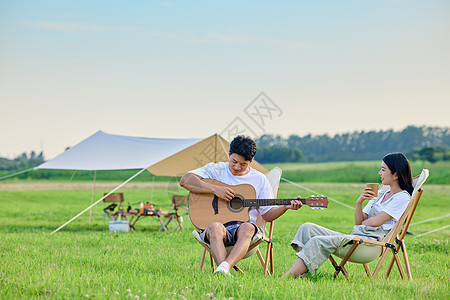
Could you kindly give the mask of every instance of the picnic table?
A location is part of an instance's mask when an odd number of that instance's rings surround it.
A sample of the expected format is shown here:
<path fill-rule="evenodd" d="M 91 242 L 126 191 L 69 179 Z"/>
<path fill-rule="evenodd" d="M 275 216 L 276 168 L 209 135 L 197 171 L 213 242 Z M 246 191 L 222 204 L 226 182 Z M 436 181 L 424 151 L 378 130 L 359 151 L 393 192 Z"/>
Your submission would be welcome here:
<path fill-rule="evenodd" d="M 140 218 L 141 220 L 141 217 L 156 217 L 160 223 L 161 225 L 159 229 L 159 231 L 168 231 L 167 227 L 161 219 L 161 217 L 164 217 L 167 212 L 163 211 L 157 211 L 154 209 L 152 204 L 143 204 L 149 208 L 132 209 L 124 210 L 126 209 L 121 209 L 119 210 L 119 214 L 125 218 L 127 221 L 130 217 L 129 221 L 130 229 L 135 230 L 135 225 Z"/>

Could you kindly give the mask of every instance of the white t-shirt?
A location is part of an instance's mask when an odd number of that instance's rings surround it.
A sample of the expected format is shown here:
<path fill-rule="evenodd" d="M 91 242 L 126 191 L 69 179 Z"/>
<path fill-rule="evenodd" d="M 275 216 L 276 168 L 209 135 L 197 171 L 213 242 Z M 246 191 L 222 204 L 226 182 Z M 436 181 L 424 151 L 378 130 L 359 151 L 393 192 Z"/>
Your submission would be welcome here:
<path fill-rule="evenodd" d="M 378 198 L 369 201 L 363 210 L 364 213 L 369 214 L 372 206 L 379 211 L 383 211 L 393 218 L 381 225 L 381 228 L 385 230 L 389 230 L 394 227 L 395 224 L 404 212 L 411 198 L 408 192 L 404 190 L 393 195 L 388 200 L 381 204 L 381 202 L 385 195 L 390 189 L 380 194 Z"/>
<path fill-rule="evenodd" d="M 229 169 L 229 162 L 220 162 L 218 163 L 210 163 L 196 170 L 188 171 L 201 177 L 216 180 L 229 185 L 249 184 L 254 187 L 257 199 L 273 199 L 274 197 L 271 186 L 265 175 L 250 167 L 250 171 L 246 174 L 241 176 L 234 176 Z M 263 215 L 276 206 L 260 206 L 259 208 L 251 207 L 249 213 L 250 222 L 255 223 L 259 214 Z"/>

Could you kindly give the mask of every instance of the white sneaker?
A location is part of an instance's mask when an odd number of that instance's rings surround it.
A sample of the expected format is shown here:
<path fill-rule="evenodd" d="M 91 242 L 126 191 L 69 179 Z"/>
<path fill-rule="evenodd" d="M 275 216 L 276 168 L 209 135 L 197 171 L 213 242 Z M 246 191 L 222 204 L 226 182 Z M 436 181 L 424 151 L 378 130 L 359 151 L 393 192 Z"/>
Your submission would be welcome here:
<path fill-rule="evenodd" d="M 218 266 L 214 272 L 214 274 L 221 274 L 229 276 L 232 276 L 229 271 L 229 264 L 225 261 Z"/>

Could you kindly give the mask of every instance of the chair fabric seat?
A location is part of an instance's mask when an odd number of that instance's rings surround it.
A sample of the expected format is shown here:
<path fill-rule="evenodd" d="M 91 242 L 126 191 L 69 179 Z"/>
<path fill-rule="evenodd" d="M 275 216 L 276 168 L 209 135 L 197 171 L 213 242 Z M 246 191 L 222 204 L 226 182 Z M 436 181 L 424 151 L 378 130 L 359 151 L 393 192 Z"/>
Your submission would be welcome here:
<path fill-rule="evenodd" d="M 372 261 L 381 256 L 383 250 L 383 246 L 375 245 L 363 244 L 358 246 L 348 260 L 348 261 L 356 263 L 368 263 Z M 349 244 L 345 246 L 339 248 L 332 254 L 341 258 L 345 258 L 345 257 L 353 245 Z"/>

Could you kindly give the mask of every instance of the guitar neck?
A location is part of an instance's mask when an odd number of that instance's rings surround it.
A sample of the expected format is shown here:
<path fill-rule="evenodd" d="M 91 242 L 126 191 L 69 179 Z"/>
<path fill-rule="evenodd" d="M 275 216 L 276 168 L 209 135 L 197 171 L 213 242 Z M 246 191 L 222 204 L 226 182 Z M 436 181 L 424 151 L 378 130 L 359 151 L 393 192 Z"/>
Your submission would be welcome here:
<path fill-rule="evenodd" d="M 298 200 L 302 202 L 302 204 L 306 204 L 306 199 L 300 199 L 294 198 L 296 199 L 247 199 L 243 200 L 243 206 L 246 207 L 266 206 L 281 205 L 288 205 L 290 204 L 292 200 Z"/>
<path fill-rule="evenodd" d="M 191 192 L 188 199 L 189 205 L 189 214 L 192 224 L 199 229 L 206 229 L 212 222 L 219 222 L 223 224 L 232 221 L 238 221 L 247 222 L 249 219 L 249 210 L 243 207 L 273 206 L 280 205 L 290 205 L 292 200 L 299 200 L 303 205 L 307 205 L 315 209 L 323 209 L 327 207 L 328 203 L 327 197 L 323 196 L 312 196 L 305 199 L 257 199 L 256 193 L 254 187 L 248 184 L 229 186 L 221 182 L 210 179 L 202 179 L 208 182 L 220 186 L 224 186 L 232 188 L 235 193 L 235 197 L 229 201 L 220 198 L 216 195 L 212 193 L 197 193 Z"/>

